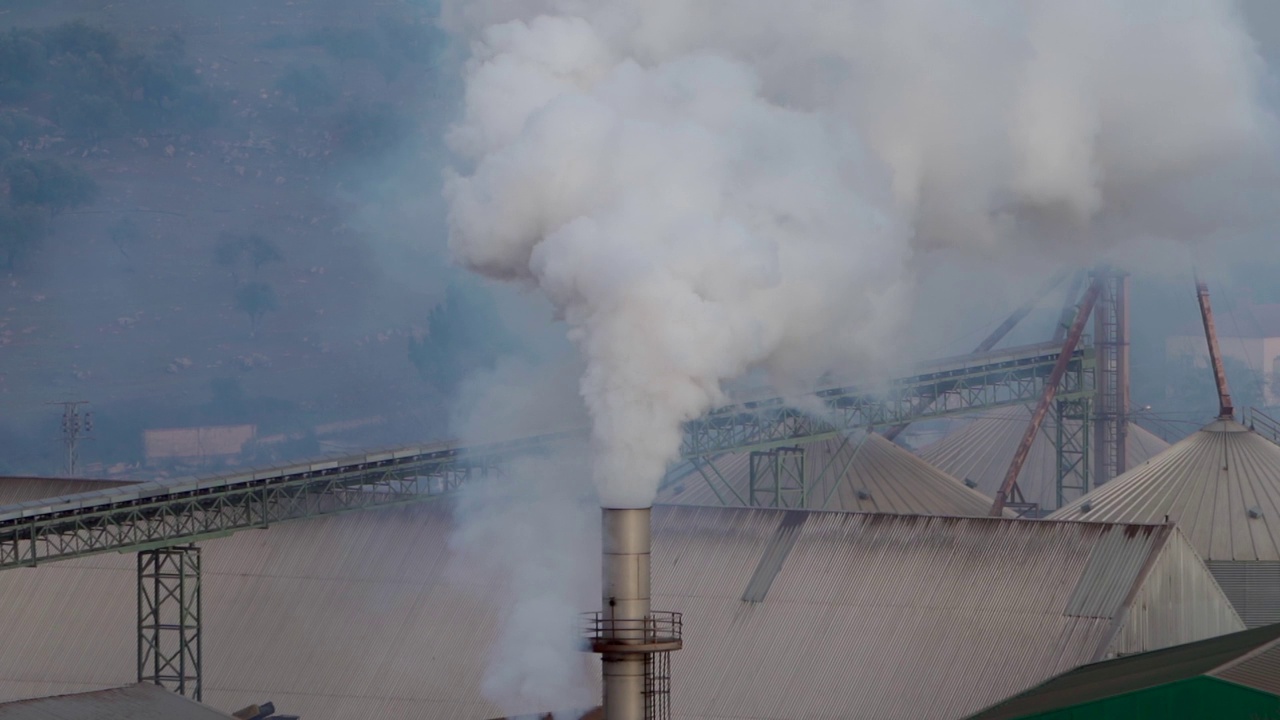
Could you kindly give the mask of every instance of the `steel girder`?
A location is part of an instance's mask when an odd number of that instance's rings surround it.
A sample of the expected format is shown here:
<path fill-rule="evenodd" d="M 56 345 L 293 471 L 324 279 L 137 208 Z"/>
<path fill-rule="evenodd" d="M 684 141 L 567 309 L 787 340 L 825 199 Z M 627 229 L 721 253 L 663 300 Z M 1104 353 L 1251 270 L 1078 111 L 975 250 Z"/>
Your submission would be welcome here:
<path fill-rule="evenodd" d="M 749 456 L 749 505 L 757 507 L 804 508 L 809 506 L 809 486 L 806 481 L 805 452 L 800 447 L 781 447 L 762 451 L 752 451 Z"/>
<path fill-rule="evenodd" d="M 1056 458 L 1055 510 L 1089 492 L 1091 483 L 1091 454 L 1090 439 L 1093 417 L 1089 397 L 1072 400 L 1058 400 L 1056 404 L 1056 432 L 1053 440 Z"/>
<path fill-rule="evenodd" d="M 412 448 L 229 476 L 148 483 L 0 508 L 0 570 L 111 551 L 133 551 L 192 542 L 285 521 L 430 501 L 452 492 L 471 478 L 494 473 L 513 457 L 584 440 L 585 431 L 571 431 L 482 446 Z M 682 454 L 700 475 L 714 481 L 714 456 L 842 436 L 856 427 L 892 425 L 911 420 L 949 415 L 981 408 L 1025 403 L 1039 396 L 1060 352 L 1050 344 L 1003 350 L 983 356 L 940 361 L 916 376 L 891 382 L 879 393 L 851 386 L 831 388 L 813 394 L 826 410 L 819 416 L 794 409 L 782 398 L 725 407 L 686 425 Z M 1093 393 L 1093 360 L 1090 351 L 1076 351 L 1060 387 L 1059 398 Z M 727 504 L 750 504 L 730 487 L 720 497 Z"/>
<path fill-rule="evenodd" d="M 201 482 L 165 487 L 166 491 L 127 499 L 103 493 L 97 498 L 52 505 L 28 516 L 0 521 L 0 569 L 35 565 L 46 561 L 72 558 L 109 551 L 139 550 L 228 535 L 240 529 L 261 528 L 284 521 L 423 502 L 446 495 L 474 477 L 492 474 L 504 459 L 527 448 L 494 447 L 485 452 L 461 452 L 454 449 L 410 457 L 308 470 L 289 470 L 228 484 Z"/>
<path fill-rule="evenodd" d="M 1129 398 L 1130 370 L 1128 292 L 1129 279 L 1126 273 L 1108 269 L 1097 272 L 1097 277 L 1102 282 L 1103 290 L 1095 311 L 1095 327 L 1094 344 L 1096 349 L 1097 383 L 1097 397 L 1094 405 L 1092 482 L 1095 486 L 1104 484 L 1125 471 Z"/>
<path fill-rule="evenodd" d="M 906 422 L 958 414 L 984 408 L 1024 404 L 1038 399 L 1057 359 L 1059 350 L 1045 348 L 1043 352 L 1015 357 L 990 364 L 946 370 L 894 381 L 879 393 L 855 387 L 840 387 L 818 391 L 814 395 L 822 404 L 821 414 L 798 409 L 781 398 L 745 403 L 721 409 L 686 424 L 681 451 L 683 458 L 713 455 L 732 451 L 765 450 L 771 447 L 831 437 L 858 427 L 888 427 Z M 1092 393 L 1093 359 L 1091 350 L 1077 350 L 1059 388 L 1058 397 L 1071 397 Z"/>

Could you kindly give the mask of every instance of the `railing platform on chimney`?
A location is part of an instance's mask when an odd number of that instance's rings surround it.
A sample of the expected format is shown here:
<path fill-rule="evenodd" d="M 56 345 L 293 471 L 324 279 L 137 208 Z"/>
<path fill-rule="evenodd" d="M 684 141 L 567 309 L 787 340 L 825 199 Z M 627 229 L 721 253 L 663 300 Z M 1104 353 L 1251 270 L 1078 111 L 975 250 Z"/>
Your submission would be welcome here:
<path fill-rule="evenodd" d="M 627 620 L 606 617 L 602 612 L 584 613 L 585 628 L 584 635 L 590 643 L 592 651 L 598 653 L 655 653 L 679 650 L 682 646 L 682 614 L 677 612 L 652 611 L 642 620 Z"/>

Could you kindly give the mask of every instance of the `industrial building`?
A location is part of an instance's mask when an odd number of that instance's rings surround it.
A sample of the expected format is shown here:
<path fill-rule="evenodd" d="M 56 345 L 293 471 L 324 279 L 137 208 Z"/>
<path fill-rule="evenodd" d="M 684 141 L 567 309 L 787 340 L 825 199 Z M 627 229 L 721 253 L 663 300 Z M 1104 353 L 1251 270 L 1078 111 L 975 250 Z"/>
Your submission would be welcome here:
<path fill-rule="evenodd" d="M 1280 446 L 1231 419 L 1220 419 L 1202 428 L 1142 466 L 1136 468 L 1054 513 L 1052 518 L 1109 522 L 1175 522 L 1205 561 L 1249 627 L 1280 622 Z"/>
<path fill-rule="evenodd" d="M 237 720 L 233 715 L 221 712 L 150 683 L 136 683 L 122 687 L 0 703 L 0 720 Z"/>
<path fill-rule="evenodd" d="M 1130 525 L 736 508 L 659 506 L 653 511 L 653 607 L 684 613 L 686 648 L 671 655 L 671 694 L 677 718 L 785 718 L 822 713 L 860 717 L 957 718 L 1082 663 L 1222 634 L 1244 627 L 1185 539 L 1170 525 Z M 203 703 L 230 710 L 266 698 L 307 720 L 359 717 L 416 718 L 496 717 L 504 713 L 485 699 L 481 684 L 503 612 L 504 587 L 480 586 L 446 573 L 453 517 L 442 503 L 294 522 L 202 542 Z M 135 680 L 137 573 L 135 558 L 112 553 L 0 573 L 0 601 L 8 619 L 0 628 L 0 699 L 9 700 L 120 686 Z M 598 683 L 598 665 L 583 654 L 583 682 Z"/>
<path fill-rule="evenodd" d="M 1280 717 L 1280 623 L 1170 648 L 1083 666 L 1064 674 L 968 718 L 972 720 L 1198 720 L 1205 717 L 1220 720 L 1252 720 Z"/>
<path fill-rule="evenodd" d="M 1206 285 L 1196 283 L 1211 369 L 1215 378 L 1219 406 L 1216 420 L 1179 442 L 1143 466 L 1133 469 L 1054 513 L 1053 518 L 1110 522 L 1173 521 L 1179 526 L 1205 561 L 1249 628 L 1280 622 L 1280 445 L 1234 420 L 1235 410 L 1221 357 Z"/>
<path fill-rule="evenodd" d="M 125 484 L 53 479 L 20 480 L 0 499 L 0 599 L 11 621 L 1 626 L 0 701 L 105 689 L 137 681 L 153 682 L 227 710 L 269 697 L 301 718 L 452 718 L 557 711 L 600 697 L 611 719 L 656 716 L 669 698 L 674 717 L 719 720 L 812 716 L 959 719 L 1078 665 L 1222 635 L 1246 626 L 1184 532 L 1161 516 L 1137 523 L 1034 519 L 1041 505 L 1022 488 L 1034 442 L 1053 426 L 1054 488 L 1088 489 L 1122 473 L 1145 443 L 1128 422 L 1125 281 L 1122 274 L 1099 270 L 1079 300 L 1069 291 L 1060 334 L 1044 344 L 995 349 L 1017 312 L 970 355 L 924 363 L 884 386 L 825 386 L 803 401 L 766 397 L 719 409 L 685 424 L 679 460 L 653 508 L 604 508 L 602 593 L 574 587 L 569 613 L 592 610 L 585 636 L 556 632 L 572 658 L 563 670 L 582 681 L 571 705 L 497 703 L 488 677 L 511 608 L 512 578 L 450 571 L 451 543 L 459 529 L 450 502 L 464 486 L 506 482 L 504 466 L 529 454 L 582 451 L 585 432 L 574 430 L 468 446 L 445 442 L 217 475 Z M 912 422 L 975 412 L 1027 412 L 1019 441 L 991 498 L 893 444 L 891 438 Z M 1092 347 L 1083 344 L 1088 318 L 1096 319 Z"/>
<path fill-rule="evenodd" d="M 1000 486 L 1031 416 L 1031 407 L 1013 406 L 987 410 L 957 420 L 958 426 L 943 437 L 920 448 L 917 454 L 931 465 L 957 478 L 971 481 L 977 490 L 988 495 L 994 494 Z M 1035 503 L 1045 514 L 1082 495 L 1075 487 L 1059 488 L 1059 457 L 1054 444 L 1059 429 L 1053 424 L 1036 435 L 1018 479 L 1018 484 L 1027 502 Z M 1125 468 L 1135 468 L 1170 446 L 1167 442 L 1132 421 L 1126 427 Z M 1079 421 L 1069 421 L 1073 426 L 1063 429 L 1066 436 L 1077 436 Z"/>
<path fill-rule="evenodd" d="M 837 437 L 762 451 L 728 453 L 705 462 L 689 463 L 672 473 L 660 492 L 658 502 L 674 504 L 759 506 L 915 514 L 959 515 L 987 515 L 993 500 L 875 433 L 855 432 Z"/>

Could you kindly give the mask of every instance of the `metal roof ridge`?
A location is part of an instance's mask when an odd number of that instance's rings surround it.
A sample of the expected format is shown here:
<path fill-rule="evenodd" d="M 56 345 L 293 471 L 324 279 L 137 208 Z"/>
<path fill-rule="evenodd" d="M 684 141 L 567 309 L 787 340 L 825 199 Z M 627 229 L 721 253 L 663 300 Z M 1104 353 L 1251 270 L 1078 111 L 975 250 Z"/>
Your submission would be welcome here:
<path fill-rule="evenodd" d="M 1234 658 L 1217 666 L 1205 673 L 1205 674 L 1217 677 L 1217 673 L 1226 671 L 1242 663 L 1250 660 L 1257 656 L 1269 651 L 1277 646 L 1280 642 L 1280 632 L 1277 632 L 1276 637 L 1264 642 Z M 1263 626 L 1263 628 L 1271 627 L 1280 629 L 1280 624 L 1268 626 Z"/>
<path fill-rule="evenodd" d="M 655 502 L 653 507 L 661 508 L 665 511 L 685 509 L 695 510 L 708 509 L 723 511 L 785 513 L 792 512 L 819 513 L 849 515 L 871 515 L 907 519 L 914 521 L 945 520 L 964 520 L 1023 523 L 1036 525 L 1069 524 L 1092 526 L 1100 525 L 1143 528 L 1177 529 L 1174 521 L 1131 522 L 1127 521 L 1100 521 L 1071 518 L 1051 518 L 993 517 L 985 515 L 956 515 L 929 513 L 898 513 L 881 511 L 851 510 L 835 508 L 798 508 L 702 504 L 685 503 Z"/>
<path fill-rule="evenodd" d="M 1215 673 L 1237 663 L 1240 659 L 1253 654 L 1255 650 L 1264 650 L 1274 647 L 1280 640 L 1280 623 L 1273 625 L 1253 628 L 1190 642 L 1109 659 L 1096 660 L 1054 675 L 1039 683 L 979 710 L 965 718 L 1007 718 L 1026 717 L 1025 713 L 1010 709 L 1016 707 L 1020 702 L 1043 694 L 1047 691 L 1058 693 L 1072 688 L 1061 686 L 1066 678 L 1092 674 L 1107 669 L 1120 672 L 1110 677 L 1121 677 L 1125 675 L 1125 670 L 1141 664 L 1158 655 L 1173 655 L 1187 652 L 1194 648 L 1213 648 L 1219 645 L 1235 642 L 1243 634 L 1272 636 L 1255 647 L 1242 652 L 1232 660 L 1200 671 L 1193 675 L 1182 674 L 1177 679 L 1208 676 L 1218 679 Z M 1128 688 L 1126 692 L 1159 686 L 1159 679 L 1152 679 L 1150 684 Z M 1111 693 L 1102 695 L 1094 700 L 1115 697 L 1122 693 Z M 1051 706 L 1056 709 L 1071 706 L 1056 703 Z"/>

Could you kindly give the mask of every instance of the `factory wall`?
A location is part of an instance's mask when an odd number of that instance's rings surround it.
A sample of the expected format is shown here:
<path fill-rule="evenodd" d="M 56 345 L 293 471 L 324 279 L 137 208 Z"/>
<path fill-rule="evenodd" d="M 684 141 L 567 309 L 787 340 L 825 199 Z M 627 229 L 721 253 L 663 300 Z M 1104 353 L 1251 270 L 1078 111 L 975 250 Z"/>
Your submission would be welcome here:
<path fill-rule="evenodd" d="M 1226 595 L 1206 569 L 1205 564 L 1181 532 L 1175 532 L 1157 556 L 1129 605 L 1126 618 L 1115 641 L 1108 653 L 1108 657 L 1144 652 L 1238 631 L 1246 627 Z"/>

